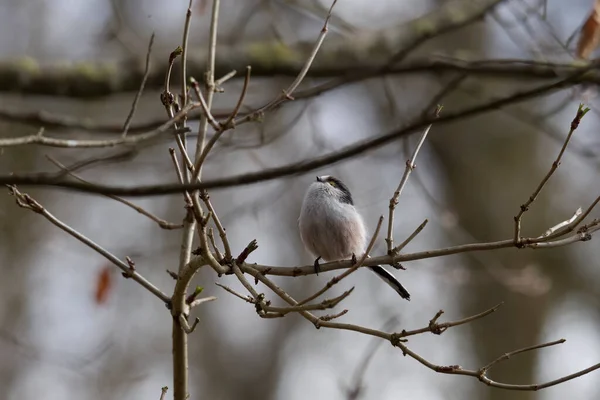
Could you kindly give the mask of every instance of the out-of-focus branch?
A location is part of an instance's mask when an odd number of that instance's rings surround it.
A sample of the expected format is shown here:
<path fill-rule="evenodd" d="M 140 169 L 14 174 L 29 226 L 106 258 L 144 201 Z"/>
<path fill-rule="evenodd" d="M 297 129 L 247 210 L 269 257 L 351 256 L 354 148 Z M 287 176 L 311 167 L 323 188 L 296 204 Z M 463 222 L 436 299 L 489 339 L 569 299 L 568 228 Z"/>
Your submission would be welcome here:
<path fill-rule="evenodd" d="M 166 132 L 180 120 L 184 118 L 190 110 L 198 107 L 199 103 L 190 103 L 170 119 L 159 127 L 149 132 L 133 135 L 123 136 L 117 139 L 93 139 L 85 140 L 63 139 L 48 137 L 44 135 L 43 129 L 39 129 L 38 133 L 32 135 L 12 138 L 4 138 L 0 139 L 0 147 L 13 147 L 32 144 L 35 144 L 52 147 L 75 148 L 96 148 L 113 147 L 123 145 L 133 145 L 154 139 Z"/>
<path fill-rule="evenodd" d="M 138 102 L 144 90 L 147 79 L 150 72 L 150 61 L 151 53 L 155 35 L 156 34 L 152 33 L 149 43 L 146 57 L 145 68 L 144 74 L 138 91 L 135 96 L 129 113 L 125 121 L 123 128 L 122 136 L 125 137 L 128 132 L 134 115 L 137 107 Z"/>
<path fill-rule="evenodd" d="M 521 59 L 465 60 L 435 57 L 407 61 L 398 66 L 385 69 L 377 68 L 359 68 L 354 65 L 351 72 L 337 69 L 323 70 L 312 68 L 308 71 L 307 76 L 316 77 L 335 77 L 335 79 L 317 85 L 311 88 L 295 92 L 294 96 L 296 100 L 309 98 L 349 83 L 390 75 L 421 74 L 442 74 L 458 72 L 462 75 L 468 75 L 471 79 L 475 76 L 496 77 L 507 79 L 521 80 L 525 79 L 532 80 L 556 79 L 581 71 L 586 73 L 573 80 L 573 84 L 587 83 L 594 84 L 600 84 L 600 74 L 594 70 L 590 70 L 588 64 L 564 64 L 543 62 Z M 0 108 L 0 119 L 8 121 L 39 126 L 43 126 L 48 130 L 60 128 L 103 133 L 121 133 L 123 129 L 120 124 L 103 124 L 95 122 L 87 118 L 83 119 L 44 111 L 27 111 Z M 133 124 L 129 127 L 129 132 L 137 133 L 147 131 L 155 128 L 166 122 L 163 118 Z M 216 119 L 228 118 L 232 112 L 228 110 L 219 110 L 211 114 Z M 294 71 L 283 70 L 273 72 L 278 75 L 294 75 Z M 187 119 L 199 119 L 197 113 L 190 113 Z M 261 76 L 253 71 L 254 75 Z"/>
<path fill-rule="evenodd" d="M 46 174 L 15 174 L 0 176 L 0 184 L 16 184 L 32 186 L 54 186 L 95 193 L 134 196 L 156 195 L 181 192 L 183 190 L 210 189 L 229 187 L 272 180 L 281 177 L 303 173 L 359 155 L 368 150 L 382 146 L 392 141 L 409 134 L 418 129 L 422 129 L 433 123 L 440 124 L 463 119 L 546 94 L 571 85 L 584 71 L 578 72 L 556 82 L 538 86 L 534 88 L 516 92 L 501 98 L 453 112 L 446 112 L 438 117 L 421 118 L 398 129 L 382 135 L 353 144 L 339 150 L 318 157 L 282 166 L 230 177 L 182 185 L 178 184 L 166 184 L 129 187 L 123 187 L 97 184 L 90 185 L 58 179 L 54 176 Z M 588 72 L 592 66 L 587 68 Z"/>
<path fill-rule="evenodd" d="M 136 211 L 141 214 L 147 217 L 158 224 L 161 228 L 169 230 L 182 228 L 184 226 L 182 224 L 178 224 L 172 223 L 158 217 L 141 207 L 125 199 L 112 195 L 106 195 L 106 197 L 110 198 L 128 206 Z M 82 178 L 78 175 L 71 171 L 65 166 L 57 160 L 50 156 L 46 154 L 46 158 L 60 169 L 69 175 L 78 180 L 82 182 L 88 182 Z"/>
<path fill-rule="evenodd" d="M 345 65 L 377 67 L 388 62 L 391 56 L 403 51 L 408 53 L 426 40 L 466 25 L 481 18 L 502 0 L 454 0 L 445 2 L 429 13 L 412 21 L 377 32 L 338 38 L 326 44 L 315 63 L 314 77 L 319 70 L 337 70 L 339 75 L 340 65 Z M 0 63 L 0 91 L 76 97 L 92 97 L 137 90 L 136 83 L 141 81 L 143 73 L 137 60 L 95 63 L 90 62 L 58 67 L 39 65 L 36 60 L 25 58 Z M 227 74 L 231 69 L 242 70 L 248 65 L 252 65 L 255 76 L 271 76 L 286 71 L 288 75 L 297 76 L 312 47 L 303 42 L 289 47 L 277 41 L 267 41 L 238 46 L 217 46 L 216 51 L 220 56 L 213 72 L 216 76 Z M 203 52 L 190 48 L 187 55 L 187 71 L 189 76 L 202 76 L 209 56 L 202 56 Z M 157 68 L 148 76 L 147 87 L 162 88 L 167 66 L 161 64 L 162 68 Z"/>

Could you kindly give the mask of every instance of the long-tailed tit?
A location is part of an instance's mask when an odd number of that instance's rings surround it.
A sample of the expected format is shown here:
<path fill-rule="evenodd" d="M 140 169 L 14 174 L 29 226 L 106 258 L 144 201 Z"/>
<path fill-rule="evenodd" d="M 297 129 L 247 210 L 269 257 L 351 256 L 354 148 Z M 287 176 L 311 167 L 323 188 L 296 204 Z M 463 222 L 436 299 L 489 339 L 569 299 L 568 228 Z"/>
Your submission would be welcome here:
<path fill-rule="evenodd" d="M 307 250 L 317 257 L 315 261 L 315 271 L 319 272 L 319 260 L 331 261 L 355 258 L 362 255 L 366 249 L 367 240 L 366 229 L 363 219 L 354 206 L 352 196 L 346 185 L 338 179 L 327 175 L 318 177 L 309 187 L 304 198 L 299 219 L 299 228 L 302 241 Z M 374 266 L 369 268 L 406 300 L 410 300 L 410 294 L 393 275 L 380 266 Z"/>

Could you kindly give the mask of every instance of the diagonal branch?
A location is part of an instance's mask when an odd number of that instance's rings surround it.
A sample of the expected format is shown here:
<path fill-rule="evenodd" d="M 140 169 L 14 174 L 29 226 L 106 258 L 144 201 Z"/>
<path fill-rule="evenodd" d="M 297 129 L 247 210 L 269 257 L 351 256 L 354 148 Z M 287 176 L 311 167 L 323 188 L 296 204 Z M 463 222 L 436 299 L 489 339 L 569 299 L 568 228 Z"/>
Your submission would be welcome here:
<path fill-rule="evenodd" d="M 51 223 L 75 238 L 100 254 L 110 261 L 123 271 L 123 276 L 127 278 L 131 278 L 157 297 L 166 304 L 170 305 L 170 298 L 164 293 L 140 274 L 130 265 L 122 261 L 114 255 L 93 241 L 71 227 L 59 220 L 37 201 L 27 194 L 20 192 L 15 186 L 9 186 L 9 193 L 14 196 L 19 206 L 30 210 L 45 217 Z"/>

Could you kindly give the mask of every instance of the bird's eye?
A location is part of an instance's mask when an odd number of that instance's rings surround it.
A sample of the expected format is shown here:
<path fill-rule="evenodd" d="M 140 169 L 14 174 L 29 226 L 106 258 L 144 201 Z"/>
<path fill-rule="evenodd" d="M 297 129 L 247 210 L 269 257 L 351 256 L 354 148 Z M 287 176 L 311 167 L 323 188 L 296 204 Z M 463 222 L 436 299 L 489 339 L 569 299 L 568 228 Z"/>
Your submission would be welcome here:
<path fill-rule="evenodd" d="M 328 184 L 335 188 L 336 186 L 337 188 L 337 186 L 335 182 L 330 180 L 329 182 L 328 180 Z"/>

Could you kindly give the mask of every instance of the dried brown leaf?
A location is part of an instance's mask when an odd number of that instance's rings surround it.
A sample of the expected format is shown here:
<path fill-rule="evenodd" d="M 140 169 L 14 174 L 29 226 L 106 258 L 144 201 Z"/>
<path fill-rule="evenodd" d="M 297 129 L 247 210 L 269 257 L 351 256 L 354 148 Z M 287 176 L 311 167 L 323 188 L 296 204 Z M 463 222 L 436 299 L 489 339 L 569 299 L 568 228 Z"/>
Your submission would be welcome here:
<path fill-rule="evenodd" d="M 107 300 L 111 290 L 113 286 L 113 282 L 112 269 L 110 266 L 106 266 L 101 269 L 98 275 L 96 282 L 95 300 L 96 304 L 104 304 Z"/>
<path fill-rule="evenodd" d="M 595 0 L 592 11 L 581 29 L 580 37 L 578 42 L 576 55 L 580 58 L 584 59 L 588 59 L 591 54 L 598 46 L 600 42 L 600 0 Z"/>

